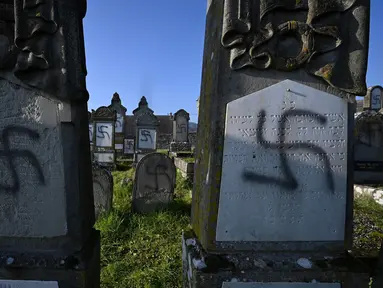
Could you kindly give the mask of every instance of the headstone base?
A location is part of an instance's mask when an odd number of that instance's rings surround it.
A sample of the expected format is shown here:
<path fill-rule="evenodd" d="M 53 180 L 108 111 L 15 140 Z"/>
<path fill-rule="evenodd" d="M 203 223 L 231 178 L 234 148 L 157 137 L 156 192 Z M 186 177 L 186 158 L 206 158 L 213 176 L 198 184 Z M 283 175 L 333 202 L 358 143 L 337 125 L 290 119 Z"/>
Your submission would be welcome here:
<path fill-rule="evenodd" d="M 191 143 L 187 142 L 171 142 L 170 145 L 170 152 L 176 152 L 187 151 L 191 151 Z"/>
<path fill-rule="evenodd" d="M 368 288 L 370 279 L 369 267 L 356 259 L 348 257 L 347 258 L 341 257 L 332 259 L 315 254 L 315 252 L 309 253 L 281 253 L 265 252 L 261 253 L 249 252 L 238 252 L 228 251 L 228 253 L 212 254 L 206 253 L 192 233 L 186 233 L 182 235 L 183 265 L 183 288 L 222 288 L 224 282 L 237 282 L 236 287 L 242 287 L 239 283 L 254 283 L 258 282 L 269 283 L 281 283 L 285 282 L 305 283 L 310 284 L 306 287 L 325 287 L 327 286 L 315 286 L 315 283 L 340 283 L 342 288 Z M 277 285 L 266 286 L 269 287 L 277 287 Z"/>
<path fill-rule="evenodd" d="M 9 251 L 0 251 L 0 279 L 4 280 L 43 281 L 57 281 L 60 288 L 91 288 L 100 287 L 100 231 L 94 230 L 88 242 L 83 249 L 74 255 L 66 255 L 64 251 L 56 251 L 49 253 L 34 254 L 26 252 L 17 252 L 13 253 Z"/>

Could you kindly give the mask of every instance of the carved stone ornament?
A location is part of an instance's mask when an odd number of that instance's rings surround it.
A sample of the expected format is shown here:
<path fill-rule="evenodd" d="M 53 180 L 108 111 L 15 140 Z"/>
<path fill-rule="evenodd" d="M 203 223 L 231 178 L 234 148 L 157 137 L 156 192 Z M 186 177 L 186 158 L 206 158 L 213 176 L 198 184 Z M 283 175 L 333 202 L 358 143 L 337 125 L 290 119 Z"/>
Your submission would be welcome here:
<path fill-rule="evenodd" d="M 270 68 L 282 71 L 290 71 L 303 68 L 310 74 L 321 78 L 330 85 L 348 93 L 359 95 L 365 95 L 367 89 L 365 80 L 367 67 L 369 18 L 369 0 L 228 0 L 224 0 L 223 30 L 221 39 L 222 45 L 230 50 L 230 67 L 234 70 L 251 67 L 261 70 Z M 294 48 L 291 44 L 294 39 L 297 43 L 296 55 L 291 55 Z M 368 3 L 363 6 L 359 3 Z"/>
<path fill-rule="evenodd" d="M 144 111 L 138 114 L 136 120 L 136 125 L 139 126 L 157 126 L 159 125 L 159 121 L 155 115 L 148 110 L 146 111 Z"/>
<path fill-rule="evenodd" d="M 100 119 L 100 118 L 103 119 L 114 120 L 115 122 L 116 118 L 116 112 L 105 106 L 101 106 L 95 112 L 94 111 L 92 116 L 93 120 Z"/>
<path fill-rule="evenodd" d="M 181 109 L 179 110 L 175 113 L 173 118 L 174 120 L 175 121 L 176 121 L 178 117 L 183 117 L 187 119 L 188 122 L 190 120 L 190 116 L 188 112 L 187 112 L 183 109 Z"/>
<path fill-rule="evenodd" d="M 83 67 L 83 73 L 76 76 L 84 79 L 78 81 L 83 87 L 75 87 L 75 84 L 70 84 L 68 73 L 68 50 L 73 48 L 68 41 L 68 36 L 62 31 L 63 27 L 67 30 L 74 28 L 65 26 L 60 20 L 58 8 L 63 6 L 60 0 L 0 0 L 0 70 L 13 73 L 16 78 L 22 82 L 30 86 L 51 94 L 59 98 L 69 100 L 69 95 L 74 98 L 82 98 L 77 100 L 88 100 L 88 94 L 85 87 L 85 77 L 86 73 L 85 62 L 82 58 L 81 52 L 76 56 L 81 60 Z M 85 11 L 79 10 L 86 10 L 86 0 L 76 0 L 77 2 L 70 0 L 67 6 L 74 10 L 78 9 L 78 18 L 85 17 Z M 81 35 L 75 35 L 74 45 L 80 45 Z M 74 93 L 80 89 L 82 93 Z M 77 53 L 78 48 L 75 52 L 71 51 L 73 53 Z"/>

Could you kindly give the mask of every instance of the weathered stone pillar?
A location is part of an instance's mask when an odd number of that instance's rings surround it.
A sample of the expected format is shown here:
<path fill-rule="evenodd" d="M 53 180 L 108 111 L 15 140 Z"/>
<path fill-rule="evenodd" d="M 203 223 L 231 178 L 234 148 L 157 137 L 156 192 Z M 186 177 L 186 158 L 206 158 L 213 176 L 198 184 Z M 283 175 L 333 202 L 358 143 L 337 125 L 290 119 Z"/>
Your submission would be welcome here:
<path fill-rule="evenodd" d="M 365 78 L 367 65 L 369 22 L 369 0 L 334 1 L 212 0 L 208 4 L 202 77 L 192 209 L 192 231 L 183 235 L 184 287 L 264 287 L 261 282 L 272 283 L 272 287 L 311 287 L 367 287 L 369 276 L 363 265 L 359 265 L 346 251 L 351 248 L 353 208 L 353 115 L 351 103 L 355 101 L 355 95 L 365 95 L 366 89 Z"/>
<path fill-rule="evenodd" d="M 62 0 L 30 1 L 24 0 L 6 1 L 0 1 L 1 15 L 6 15 L 0 37 L 0 187 L 0 280 L 0 284 L 12 284 L 11 280 L 22 280 L 26 286 L 30 280 L 53 281 L 41 283 L 42 287 L 99 287 L 99 233 L 93 227 L 95 221 L 92 188 L 92 176 L 88 130 L 87 102 L 89 98 L 85 83 L 86 71 L 82 20 L 86 12 L 86 0 Z"/>

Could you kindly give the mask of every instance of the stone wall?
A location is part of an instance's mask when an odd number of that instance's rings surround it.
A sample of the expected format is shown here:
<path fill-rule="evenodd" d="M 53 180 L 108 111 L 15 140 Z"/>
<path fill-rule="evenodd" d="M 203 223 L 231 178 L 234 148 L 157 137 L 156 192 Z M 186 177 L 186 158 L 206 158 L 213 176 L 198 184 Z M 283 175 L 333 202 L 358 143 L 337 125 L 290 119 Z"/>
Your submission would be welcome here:
<path fill-rule="evenodd" d="M 172 134 L 158 134 L 157 137 L 157 149 L 169 149 L 170 145 L 170 144 L 172 141 Z M 196 141 L 196 132 L 190 132 L 188 136 L 189 142 L 190 142 L 192 147 L 195 147 Z"/>

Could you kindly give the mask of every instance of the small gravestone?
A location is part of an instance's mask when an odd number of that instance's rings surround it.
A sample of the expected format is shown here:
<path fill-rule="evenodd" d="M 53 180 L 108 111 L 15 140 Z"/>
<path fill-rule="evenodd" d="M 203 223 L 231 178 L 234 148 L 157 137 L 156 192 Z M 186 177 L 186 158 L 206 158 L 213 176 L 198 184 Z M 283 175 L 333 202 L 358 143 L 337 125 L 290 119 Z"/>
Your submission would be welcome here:
<path fill-rule="evenodd" d="M 104 106 L 102 106 L 92 113 L 93 127 L 93 160 L 101 165 L 106 166 L 113 166 L 115 162 L 115 148 L 114 144 L 115 136 L 115 131 L 116 112 L 109 108 Z"/>
<path fill-rule="evenodd" d="M 383 124 L 383 114 L 372 110 L 365 110 L 356 117 L 355 122 L 354 165 L 354 184 L 381 184 L 383 180 Z"/>
<path fill-rule="evenodd" d="M 135 119 L 136 128 L 135 159 L 137 164 L 138 160 L 137 154 L 147 154 L 155 151 L 157 147 L 157 129 L 159 125 L 159 121 L 152 110 L 148 107 L 147 99 L 143 96 L 140 101 L 138 107 L 133 112 Z"/>
<path fill-rule="evenodd" d="M 133 210 L 136 212 L 145 213 L 149 213 L 158 209 L 164 208 L 172 201 L 176 178 L 176 169 L 171 158 L 164 154 L 158 153 L 152 153 L 144 156 L 139 162 L 136 169 L 133 192 Z"/>
<path fill-rule="evenodd" d="M 173 119 L 173 140 L 170 144 L 170 151 L 173 152 L 186 151 L 190 151 L 191 149 L 191 144 L 190 144 L 188 139 L 189 129 L 189 119 L 190 121 L 189 113 L 182 109 L 181 109 L 175 113 Z"/>
<path fill-rule="evenodd" d="M 124 154 L 126 155 L 130 155 L 134 154 L 134 139 L 124 139 Z"/>
<path fill-rule="evenodd" d="M 366 96 L 364 97 L 363 104 L 363 110 L 369 110 L 378 111 L 382 108 L 383 92 L 383 87 L 381 86 L 373 86 L 368 88 Z"/>
<path fill-rule="evenodd" d="M 92 172 L 93 176 L 93 188 L 94 200 L 95 212 L 96 220 L 99 216 L 102 211 L 108 212 L 112 209 L 113 197 L 113 177 L 109 170 L 98 166 L 94 165 Z"/>

